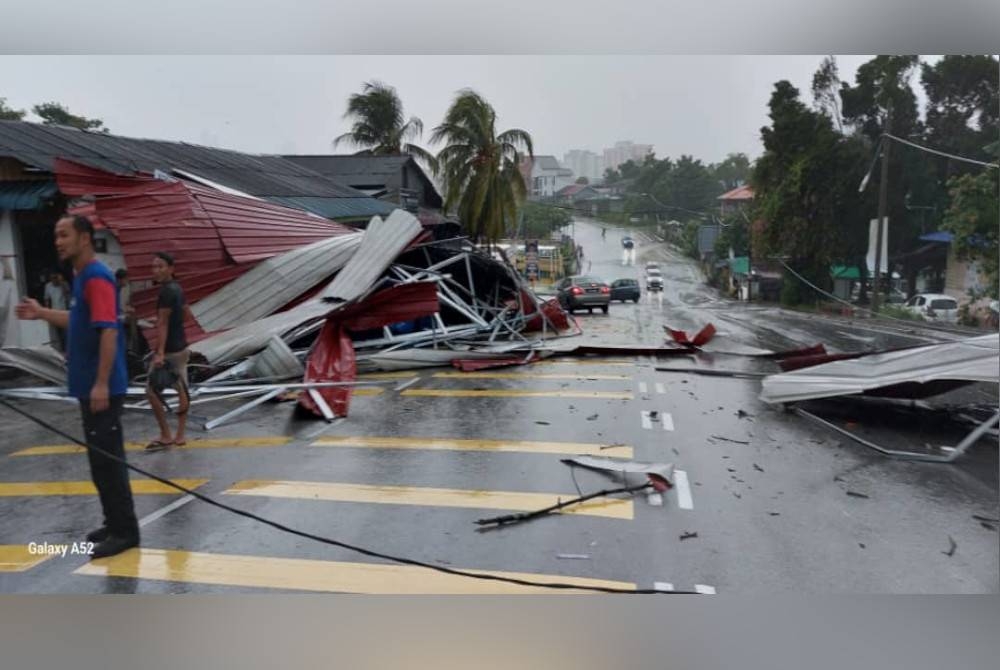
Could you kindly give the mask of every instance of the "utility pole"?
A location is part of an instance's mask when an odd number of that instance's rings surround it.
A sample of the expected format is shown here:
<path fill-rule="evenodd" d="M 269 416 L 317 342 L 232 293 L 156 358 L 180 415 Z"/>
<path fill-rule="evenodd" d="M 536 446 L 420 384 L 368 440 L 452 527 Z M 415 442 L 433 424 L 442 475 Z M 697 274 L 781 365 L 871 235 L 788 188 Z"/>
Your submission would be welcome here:
<path fill-rule="evenodd" d="M 881 260 L 883 244 L 883 228 L 887 213 L 890 139 L 886 136 L 891 134 L 892 110 L 892 104 L 891 99 L 887 105 L 882 141 L 881 172 L 878 209 L 878 219 L 876 225 L 876 241 L 873 290 L 871 299 L 872 311 L 877 313 L 879 308 L 881 269 Z"/>

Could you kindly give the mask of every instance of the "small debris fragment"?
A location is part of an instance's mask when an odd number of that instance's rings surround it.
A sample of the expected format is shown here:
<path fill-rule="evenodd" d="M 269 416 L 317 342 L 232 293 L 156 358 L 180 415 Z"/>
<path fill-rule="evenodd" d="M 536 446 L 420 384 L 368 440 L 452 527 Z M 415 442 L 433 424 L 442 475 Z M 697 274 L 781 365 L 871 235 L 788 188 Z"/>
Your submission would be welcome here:
<path fill-rule="evenodd" d="M 986 522 L 980 522 L 981 526 L 986 529 L 992 531 L 996 531 L 997 529 L 998 528 Z"/>
<path fill-rule="evenodd" d="M 863 549 L 867 548 L 865 547 L 867 546 L 863 543 L 859 543 L 859 547 Z"/>
<path fill-rule="evenodd" d="M 616 448 L 620 447 L 624 447 L 627 446 L 623 443 L 622 443 L 617 442 L 612 444 L 606 445 L 601 445 L 599 448 L 600 450 Z"/>
<path fill-rule="evenodd" d="M 745 411 L 741 409 L 739 409 L 736 414 L 738 418 L 742 419 L 745 418 L 750 418 L 754 415 L 752 415 Z"/>
<path fill-rule="evenodd" d="M 974 519 L 982 522 L 995 523 L 1000 523 L 1000 519 L 996 518 L 987 517 L 979 515 L 973 514 L 972 517 Z"/>
<path fill-rule="evenodd" d="M 846 494 L 849 496 L 867 499 L 869 498 L 869 496 L 865 494 L 853 491 L 846 491 Z"/>
<path fill-rule="evenodd" d="M 779 516 L 781 514 L 778 512 L 768 512 L 769 515 L 773 517 L 775 516 Z"/>
<path fill-rule="evenodd" d="M 589 554 L 577 554 L 565 553 L 556 554 L 558 559 L 568 559 L 587 560 L 591 559 Z"/>
<path fill-rule="evenodd" d="M 716 439 L 728 442 L 747 445 L 751 443 L 747 441 L 736 440 L 720 436 L 715 435 L 711 435 L 710 437 Z"/>
<path fill-rule="evenodd" d="M 753 464 L 754 469 L 760 472 L 765 472 L 763 468 L 761 468 L 758 464 L 754 463 Z"/>
<path fill-rule="evenodd" d="M 734 492 L 733 491 L 733 495 L 737 498 L 740 499 L 742 498 L 741 494 Z"/>
<path fill-rule="evenodd" d="M 833 479 L 834 482 L 843 482 L 844 480 L 839 475 L 835 475 Z"/>
<path fill-rule="evenodd" d="M 536 424 L 541 425 L 551 425 L 549 422 L 545 421 L 535 421 Z"/>
<path fill-rule="evenodd" d="M 721 406 L 720 407 L 719 405 L 718 410 L 722 410 L 725 408 Z"/>
<path fill-rule="evenodd" d="M 647 495 L 647 503 L 651 506 L 663 506 L 663 498 L 661 494 L 656 492 L 652 492 Z"/>
<path fill-rule="evenodd" d="M 596 420 L 599 416 L 599 414 L 595 414 L 597 413 L 594 414 L 587 417 L 587 419 L 588 421 L 592 421 Z"/>
<path fill-rule="evenodd" d="M 698 536 L 697 532 L 688 532 L 686 531 L 678 537 L 681 541 L 693 538 L 697 538 Z"/>
<path fill-rule="evenodd" d="M 675 454 L 679 456 L 680 454 L 679 450 L 675 449 L 677 448 L 672 448 L 672 450 Z"/>
<path fill-rule="evenodd" d="M 727 471 L 732 472 L 736 472 L 736 469 L 734 468 L 727 468 Z"/>
<path fill-rule="evenodd" d="M 957 545 L 953 538 L 949 535 L 948 537 L 950 545 L 948 551 L 942 552 L 944 554 L 949 557 L 953 556 L 957 547 Z"/>

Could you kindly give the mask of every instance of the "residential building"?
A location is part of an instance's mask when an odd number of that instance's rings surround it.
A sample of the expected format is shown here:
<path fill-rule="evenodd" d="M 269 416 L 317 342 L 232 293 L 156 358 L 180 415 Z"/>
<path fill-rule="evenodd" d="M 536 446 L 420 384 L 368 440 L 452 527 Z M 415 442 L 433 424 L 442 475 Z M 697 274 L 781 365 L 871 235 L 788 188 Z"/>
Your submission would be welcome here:
<path fill-rule="evenodd" d="M 751 204 L 754 196 L 752 187 L 746 184 L 744 184 L 717 197 L 717 199 L 720 203 L 720 212 L 722 216 L 744 210 Z"/>
<path fill-rule="evenodd" d="M 562 167 L 554 156 L 548 155 L 537 155 L 532 159 L 527 157 L 522 165 L 522 170 L 528 179 L 529 196 L 535 198 L 543 198 L 552 197 L 562 188 L 574 183 L 575 177 L 572 170 Z"/>
<path fill-rule="evenodd" d="M 564 187 L 555 194 L 556 198 L 561 202 L 572 203 L 585 200 L 601 198 L 603 195 L 592 186 L 575 183 Z"/>

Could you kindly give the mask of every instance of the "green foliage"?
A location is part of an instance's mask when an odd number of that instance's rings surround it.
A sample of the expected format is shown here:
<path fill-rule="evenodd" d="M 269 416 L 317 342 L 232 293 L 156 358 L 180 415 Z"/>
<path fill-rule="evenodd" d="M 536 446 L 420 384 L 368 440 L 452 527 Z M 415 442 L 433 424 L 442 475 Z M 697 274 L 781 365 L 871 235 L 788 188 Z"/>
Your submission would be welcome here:
<path fill-rule="evenodd" d="M 579 185 L 589 185 L 590 183 L 590 179 L 585 176 L 581 176 L 576 179 L 575 183 Z"/>
<path fill-rule="evenodd" d="M 730 249 L 732 249 L 735 256 L 747 256 L 749 251 L 749 223 L 741 214 L 737 213 L 724 218 L 721 230 L 714 247 L 714 253 L 717 258 L 728 258 Z"/>
<path fill-rule="evenodd" d="M 445 189 L 445 210 L 455 211 L 473 239 L 491 241 L 499 239 L 516 221 L 517 210 L 526 197 L 527 189 L 520 167 L 523 157 L 533 155 L 532 138 L 525 130 L 511 129 L 498 133 L 495 126 L 496 112 L 486 100 L 470 89 L 458 93 L 441 124 L 434 129 L 431 142 L 446 144 L 437 155 L 437 174 Z"/>
<path fill-rule="evenodd" d="M 954 236 L 952 243 L 959 258 L 965 260 L 977 261 L 987 277 L 988 292 L 993 298 L 997 297 L 1000 244 L 998 237 L 997 214 L 1000 209 L 1000 180 L 996 170 L 987 170 L 976 176 L 964 175 L 953 178 L 950 182 L 950 204 L 945 214 L 943 228 L 952 232 Z"/>
<path fill-rule="evenodd" d="M 572 220 L 570 213 L 566 209 L 529 201 L 525 202 L 521 210 L 521 237 L 527 239 L 535 238 L 540 239 L 548 238 L 552 232 L 570 224 Z"/>
<path fill-rule="evenodd" d="M 49 102 L 33 106 L 33 112 L 42 119 L 44 125 L 60 125 L 74 127 L 83 130 L 89 130 L 108 133 L 109 129 L 105 127 L 103 121 L 99 119 L 91 119 L 70 113 L 66 107 L 58 103 Z"/>
<path fill-rule="evenodd" d="M 347 142 L 369 151 L 374 155 L 397 155 L 408 154 L 420 159 L 433 169 L 435 165 L 433 155 L 409 140 L 420 138 L 423 131 L 423 122 L 417 117 L 405 118 L 403 105 L 394 87 L 376 81 L 364 83 L 362 92 L 353 94 L 348 99 L 348 106 L 343 118 L 352 120 L 351 130 L 335 138 L 334 146 Z"/>
<path fill-rule="evenodd" d="M 712 173 L 715 178 L 722 186 L 724 190 L 728 191 L 736 188 L 749 180 L 751 169 L 751 165 L 748 157 L 742 153 L 730 153 L 722 162 L 710 168 Z"/>
<path fill-rule="evenodd" d="M 25 110 L 17 110 L 8 106 L 6 102 L 6 98 L 0 97 L 0 120 L 10 120 L 17 121 L 22 120 L 25 115 Z"/>
<path fill-rule="evenodd" d="M 757 161 L 752 179 L 755 190 L 754 214 L 766 223 L 758 236 L 755 231 L 755 243 L 763 254 L 790 257 L 789 265 L 813 283 L 825 289 L 830 288 L 829 265 L 853 259 L 863 252 L 867 237 L 866 201 L 856 192 L 871 151 L 863 139 L 843 136 L 835 130 L 829 117 L 806 107 L 799 98 L 799 91 L 786 81 L 776 83 L 770 102 L 771 126 L 761 130 L 766 153 Z M 810 299 L 812 289 L 792 288 L 798 280 L 788 280 L 781 299 L 788 305 Z"/>
<path fill-rule="evenodd" d="M 912 312 L 904 307 L 897 305 L 885 304 L 879 307 L 879 313 L 883 316 L 898 319 L 916 321 L 921 322 L 926 321 L 922 315 Z"/>

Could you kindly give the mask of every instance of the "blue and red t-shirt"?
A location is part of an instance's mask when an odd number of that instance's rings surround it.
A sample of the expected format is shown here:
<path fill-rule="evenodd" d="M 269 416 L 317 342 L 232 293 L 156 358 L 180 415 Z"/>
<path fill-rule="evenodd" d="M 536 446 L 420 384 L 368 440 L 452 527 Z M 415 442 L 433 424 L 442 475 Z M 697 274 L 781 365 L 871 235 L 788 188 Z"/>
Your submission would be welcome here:
<path fill-rule="evenodd" d="M 119 324 L 121 308 L 118 302 L 118 292 L 114 276 L 110 269 L 101 262 L 93 260 L 74 276 L 69 314 L 68 343 L 68 385 L 70 395 L 77 398 L 88 398 L 96 379 L 98 368 L 101 330 L 108 328 L 116 330 L 118 343 L 109 378 L 109 394 L 113 396 L 126 394 L 128 383 L 124 334 Z"/>

